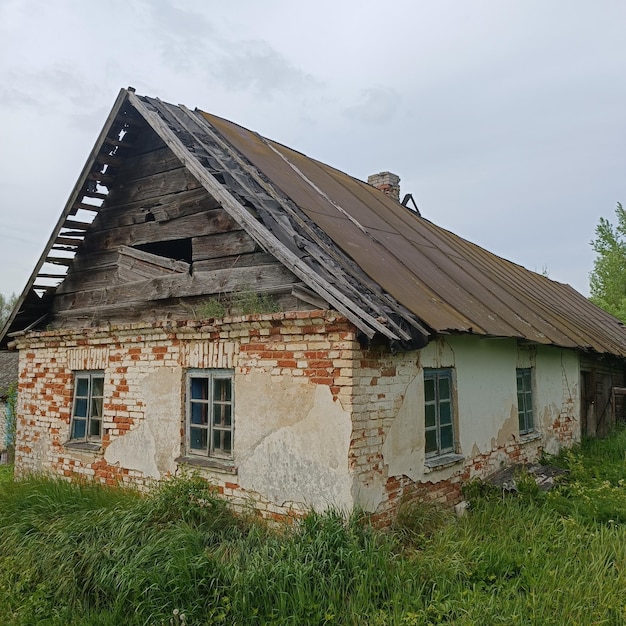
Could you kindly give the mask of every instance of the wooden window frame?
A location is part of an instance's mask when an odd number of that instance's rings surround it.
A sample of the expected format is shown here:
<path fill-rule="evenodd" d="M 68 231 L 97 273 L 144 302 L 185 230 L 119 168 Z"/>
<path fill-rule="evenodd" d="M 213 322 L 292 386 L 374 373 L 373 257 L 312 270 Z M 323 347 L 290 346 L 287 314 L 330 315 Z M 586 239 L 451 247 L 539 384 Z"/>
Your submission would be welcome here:
<path fill-rule="evenodd" d="M 234 371 L 226 369 L 193 369 L 187 371 L 185 381 L 185 447 L 188 455 L 193 457 L 228 460 L 233 459 L 234 441 Z M 214 398 L 216 381 L 228 381 L 229 398 L 223 397 L 219 399 Z M 206 381 L 206 397 L 193 397 L 192 380 L 199 380 Z M 206 445 L 201 447 L 197 445 L 197 436 L 206 438 Z M 221 419 L 216 424 L 216 407 L 220 407 Z M 198 422 L 193 413 L 200 416 L 202 421 Z M 199 411 L 194 411 L 195 406 L 199 407 Z M 220 439 L 216 446 L 216 438 Z M 202 432 L 207 433 L 203 437 Z"/>
<path fill-rule="evenodd" d="M 516 390 L 518 410 L 518 425 L 520 435 L 528 435 L 535 432 L 534 415 L 534 402 L 533 367 L 526 368 L 516 368 Z"/>
<path fill-rule="evenodd" d="M 454 373 L 453 368 L 426 368 L 424 372 L 424 419 L 425 455 L 428 459 L 456 453 L 456 406 L 454 388 Z M 449 446 L 445 446 L 442 442 L 442 431 L 449 427 L 451 431 L 451 442 Z M 444 379 L 448 381 L 448 396 L 443 399 L 440 395 L 440 387 L 439 382 Z M 434 383 L 434 399 L 427 399 L 426 386 L 431 379 Z M 429 433 L 435 432 L 435 449 L 428 449 Z M 449 404 L 449 417 L 444 415 L 443 419 L 450 419 L 442 424 L 442 408 L 445 404 Z M 434 424 L 429 424 L 428 414 L 430 406 L 434 407 Z"/>
<path fill-rule="evenodd" d="M 104 372 L 99 370 L 92 371 L 80 371 L 74 372 L 74 387 L 72 407 L 72 415 L 70 425 L 70 442 L 82 442 L 89 443 L 102 441 L 103 428 L 104 390 Z M 84 421 L 84 435 L 76 436 L 78 425 Z M 85 415 L 77 415 L 79 406 L 85 403 L 84 411 Z M 87 385 L 86 392 L 82 394 L 81 381 L 86 381 Z M 99 386 L 93 384 L 96 380 L 101 381 Z M 97 433 L 92 432 L 97 424 Z M 96 393 L 101 390 L 101 394 Z"/>

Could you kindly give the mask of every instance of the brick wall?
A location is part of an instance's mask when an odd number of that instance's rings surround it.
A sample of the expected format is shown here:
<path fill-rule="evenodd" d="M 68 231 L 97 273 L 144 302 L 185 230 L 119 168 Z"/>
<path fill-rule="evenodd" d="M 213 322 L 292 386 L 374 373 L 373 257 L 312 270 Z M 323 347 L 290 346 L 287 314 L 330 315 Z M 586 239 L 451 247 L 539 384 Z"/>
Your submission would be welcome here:
<path fill-rule="evenodd" d="M 293 312 L 233 317 L 214 322 L 196 321 L 122 325 L 108 328 L 66 331 L 60 330 L 32 332 L 17 340 L 20 356 L 18 427 L 16 454 L 16 474 L 23 475 L 33 472 L 50 472 L 69 478 L 84 477 L 108 484 L 132 484 L 145 489 L 155 478 L 119 463 L 111 464 L 105 460 L 107 448 L 115 441 L 138 429 L 146 418 L 147 401 L 141 386 L 146 376 L 160 368 L 181 368 L 180 385 L 170 391 L 180 397 L 180 412 L 172 418 L 178 421 L 181 441 L 183 433 L 183 411 L 182 372 L 186 368 L 233 368 L 236 378 L 257 372 L 278 378 L 287 376 L 295 385 L 311 383 L 328 387 L 334 400 L 349 412 L 352 400 L 352 357 L 356 344 L 354 326 L 333 312 Z M 97 451 L 76 450 L 68 444 L 73 394 L 73 373 L 77 370 L 105 370 L 102 449 Z M 236 474 L 201 467 L 202 472 L 215 483 L 219 491 L 241 507 L 253 505 L 268 517 L 289 516 L 304 508 L 300 502 L 274 504 L 261 494 L 247 492 L 238 485 Z"/>

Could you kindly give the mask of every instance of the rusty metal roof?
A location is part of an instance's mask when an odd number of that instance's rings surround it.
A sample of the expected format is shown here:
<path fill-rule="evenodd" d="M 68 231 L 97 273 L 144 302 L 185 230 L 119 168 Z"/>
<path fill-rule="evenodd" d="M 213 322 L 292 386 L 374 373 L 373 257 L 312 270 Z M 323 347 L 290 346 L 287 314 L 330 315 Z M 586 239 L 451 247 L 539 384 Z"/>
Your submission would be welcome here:
<path fill-rule="evenodd" d="M 419 216 L 388 196 L 359 180 L 282 145 L 262 139 L 258 135 L 220 118 L 204 113 L 207 120 L 240 152 L 303 210 L 345 252 L 377 283 L 429 327 L 439 333 L 469 333 L 490 336 L 519 338 L 539 343 L 591 350 L 626 356 L 626 330 L 623 324 L 591 303 L 574 289 L 501 258 Z"/>
<path fill-rule="evenodd" d="M 222 118 L 122 90 L 43 255 L 0 338 L 5 344 L 7 334 L 40 323 L 39 314 L 44 313 L 56 287 L 47 285 L 43 299 L 34 292 L 54 249 L 69 245 L 75 250 L 86 236 L 69 217 L 79 208 L 97 211 L 89 195 L 106 198 L 106 194 L 92 193 L 94 182 L 107 193 L 115 184 L 115 171 L 106 164 L 120 158 L 117 148 L 124 139 L 124 130 L 138 114 L 163 139 L 205 188 L 267 249 L 299 276 L 309 287 L 348 317 L 370 338 L 376 332 L 387 336 L 400 350 L 419 347 L 435 334 L 448 333 L 511 338 L 626 357 L 626 329 L 619 321 L 598 308 L 568 285 L 560 284 L 499 257 L 430 222 L 368 184 Z M 71 258 L 60 261 L 71 267 Z"/>

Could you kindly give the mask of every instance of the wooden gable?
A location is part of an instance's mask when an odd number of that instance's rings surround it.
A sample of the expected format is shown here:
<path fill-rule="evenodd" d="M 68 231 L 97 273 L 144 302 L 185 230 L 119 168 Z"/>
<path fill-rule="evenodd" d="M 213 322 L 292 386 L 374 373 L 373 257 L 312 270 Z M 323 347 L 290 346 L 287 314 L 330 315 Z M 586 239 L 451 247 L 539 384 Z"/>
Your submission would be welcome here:
<path fill-rule="evenodd" d="M 47 323 L 52 327 L 91 326 L 106 321 L 120 322 L 165 317 L 184 318 L 192 315 L 196 305 L 206 299 L 218 298 L 226 302 L 232 294 L 247 290 L 272 295 L 284 310 L 308 305 L 298 303 L 292 293 L 293 286 L 300 281 L 273 256 L 265 252 L 198 182 L 145 121 L 135 126 L 127 155 L 116 160 L 106 199 L 86 231 L 84 240 L 76 252 L 65 279 L 55 291 Z"/>

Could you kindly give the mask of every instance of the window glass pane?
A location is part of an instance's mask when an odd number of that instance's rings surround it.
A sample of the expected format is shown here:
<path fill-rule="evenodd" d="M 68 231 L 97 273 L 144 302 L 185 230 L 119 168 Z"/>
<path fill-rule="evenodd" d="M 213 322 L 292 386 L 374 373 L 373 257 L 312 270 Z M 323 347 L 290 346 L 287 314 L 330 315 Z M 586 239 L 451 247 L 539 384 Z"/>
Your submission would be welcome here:
<path fill-rule="evenodd" d="M 231 402 L 231 379 L 225 379 L 215 378 L 214 381 L 214 400 L 226 401 Z"/>
<path fill-rule="evenodd" d="M 208 399 L 208 378 L 203 378 L 194 377 L 190 379 L 191 395 L 191 399 Z"/>
<path fill-rule="evenodd" d="M 437 451 L 437 447 L 436 430 L 427 430 L 425 434 L 426 434 L 426 450 L 425 448 L 426 453 L 435 452 Z"/>
<path fill-rule="evenodd" d="M 92 396 L 103 396 L 103 391 L 104 381 L 103 377 L 93 377 L 92 382 Z"/>
<path fill-rule="evenodd" d="M 425 378 L 424 382 L 425 400 L 427 402 L 434 401 L 435 397 L 435 382 L 433 378 Z"/>
<path fill-rule="evenodd" d="M 440 403 L 439 408 L 440 420 L 440 424 L 451 424 L 452 419 L 451 410 L 451 405 L 449 401 L 445 401 Z"/>
<path fill-rule="evenodd" d="M 525 426 L 525 419 L 524 412 L 520 410 L 518 412 L 518 423 L 520 432 L 524 432 L 526 427 Z"/>
<path fill-rule="evenodd" d="M 89 437 L 100 437 L 101 433 L 101 420 L 92 418 L 89 423 Z"/>
<path fill-rule="evenodd" d="M 88 395 L 89 382 L 88 378 L 83 376 L 76 379 L 76 395 L 84 397 Z"/>
<path fill-rule="evenodd" d="M 74 419 L 72 426 L 72 433 L 71 438 L 77 439 L 81 439 L 85 438 L 86 428 L 86 420 L 80 419 Z"/>
<path fill-rule="evenodd" d="M 92 398 L 91 405 L 91 418 L 102 418 L 102 405 L 103 401 L 102 396 L 98 398 Z"/>
<path fill-rule="evenodd" d="M 450 399 L 450 380 L 448 376 L 444 374 L 439 380 L 439 400 L 446 400 Z"/>
<path fill-rule="evenodd" d="M 87 417 L 87 412 L 88 402 L 86 398 L 76 398 L 74 410 L 74 416 L 79 417 L 83 417 L 83 418 Z"/>
<path fill-rule="evenodd" d="M 232 435 L 231 431 L 224 431 L 223 442 L 223 450 L 226 454 L 231 452 L 232 444 Z"/>
<path fill-rule="evenodd" d="M 451 424 L 446 426 L 442 426 L 440 430 L 441 444 L 441 451 L 449 450 L 453 448 L 453 433 Z"/>
<path fill-rule="evenodd" d="M 425 423 L 426 427 L 435 426 L 436 422 L 436 412 L 434 404 L 427 404 L 425 407 Z"/>
<path fill-rule="evenodd" d="M 205 403 L 195 402 L 191 402 L 191 424 L 199 424 L 208 425 L 208 405 Z"/>
<path fill-rule="evenodd" d="M 198 428 L 190 427 L 190 445 L 191 449 L 200 450 L 207 450 L 207 430 L 202 428 Z"/>
<path fill-rule="evenodd" d="M 223 450 L 222 449 L 222 433 L 225 432 L 218 429 L 214 429 L 213 432 L 213 449 L 219 451 Z"/>
<path fill-rule="evenodd" d="M 231 405 L 227 404 L 214 404 L 213 411 L 213 424 L 217 426 L 230 426 L 231 422 Z"/>

